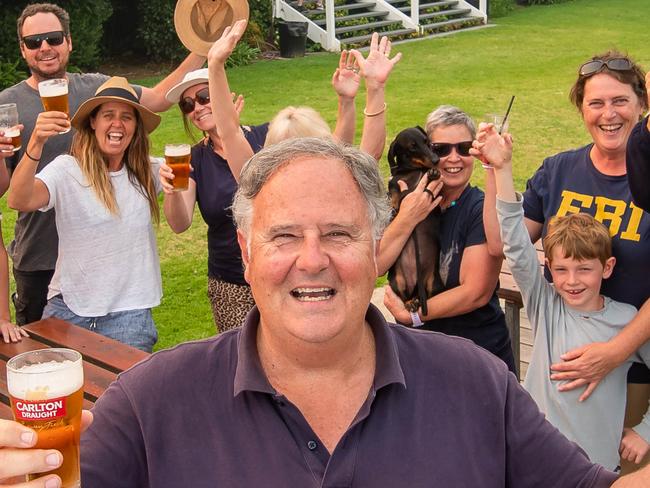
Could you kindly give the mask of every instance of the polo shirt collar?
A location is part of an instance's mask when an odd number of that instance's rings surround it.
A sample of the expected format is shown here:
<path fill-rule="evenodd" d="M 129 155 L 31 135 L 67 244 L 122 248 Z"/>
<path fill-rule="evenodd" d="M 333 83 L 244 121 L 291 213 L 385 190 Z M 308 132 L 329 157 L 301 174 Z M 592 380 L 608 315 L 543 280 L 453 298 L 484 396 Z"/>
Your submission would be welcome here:
<path fill-rule="evenodd" d="M 248 314 L 238 336 L 238 355 L 234 381 L 234 397 L 245 391 L 255 391 L 275 395 L 276 392 L 269 382 L 263 370 L 257 350 L 256 338 L 260 315 L 256 305 Z M 399 359 L 398 349 L 394 335 L 381 313 L 374 305 L 370 304 L 365 318 L 372 330 L 375 339 L 376 361 L 376 367 L 373 385 L 375 391 L 394 382 L 406 386 L 405 378 Z"/>

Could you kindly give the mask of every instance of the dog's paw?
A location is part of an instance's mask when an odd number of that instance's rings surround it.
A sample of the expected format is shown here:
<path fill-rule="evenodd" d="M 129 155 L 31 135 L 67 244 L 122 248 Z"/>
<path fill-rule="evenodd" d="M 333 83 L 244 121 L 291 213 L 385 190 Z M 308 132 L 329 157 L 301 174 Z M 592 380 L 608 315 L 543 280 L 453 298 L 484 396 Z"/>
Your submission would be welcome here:
<path fill-rule="evenodd" d="M 419 299 L 417 297 L 405 302 L 405 307 L 408 312 L 411 313 L 417 312 L 420 307 Z"/>
<path fill-rule="evenodd" d="M 436 168 L 432 168 L 427 172 L 428 180 L 431 181 L 438 180 L 441 176 L 441 175 L 440 171 Z"/>

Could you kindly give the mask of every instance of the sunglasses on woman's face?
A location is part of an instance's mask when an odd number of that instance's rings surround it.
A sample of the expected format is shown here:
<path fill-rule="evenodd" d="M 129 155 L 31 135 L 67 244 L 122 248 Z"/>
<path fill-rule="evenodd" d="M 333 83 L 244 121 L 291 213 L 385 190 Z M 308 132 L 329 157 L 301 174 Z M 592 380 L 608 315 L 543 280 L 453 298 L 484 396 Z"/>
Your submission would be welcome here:
<path fill-rule="evenodd" d="M 579 76 L 589 76 L 597 73 L 601 71 L 606 67 L 610 70 L 615 71 L 628 71 L 633 69 L 632 62 L 626 58 L 615 58 L 607 60 L 594 60 L 584 63 L 579 69 Z"/>
<path fill-rule="evenodd" d="M 452 151 L 454 147 L 459 155 L 465 157 L 470 155 L 469 151 L 472 146 L 472 141 L 463 141 L 455 144 L 449 143 L 431 143 L 430 146 L 433 152 L 440 158 L 448 156 Z"/>
<path fill-rule="evenodd" d="M 194 98 L 188 97 L 182 98 L 179 102 L 179 107 L 181 111 L 185 114 L 190 114 L 195 108 L 195 103 L 197 103 L 204 106 L 210 103 L 209 88 L 207 87 L 196 92 Z"/>
<path fill-rule="evenodd" d="M 54 31 L 45 33 L 26 36 L 22 38 L 22 42 L 28 49 L 33 50 L 39 49 L 41 46 L 43 41 L 47 41 L 48 45 L 53 46 L 58 46 L 62 44 L 65 38 L 63 31 Z"/>

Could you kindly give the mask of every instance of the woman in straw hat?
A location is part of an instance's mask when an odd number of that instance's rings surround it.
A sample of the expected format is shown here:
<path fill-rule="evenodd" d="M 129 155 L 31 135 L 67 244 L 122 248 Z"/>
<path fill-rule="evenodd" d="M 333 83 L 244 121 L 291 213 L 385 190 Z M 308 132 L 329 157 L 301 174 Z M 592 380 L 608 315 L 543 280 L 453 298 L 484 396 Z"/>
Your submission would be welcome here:
<path fill-rule="evenodd" d="M 55 316 L 150 352 L 157 339 L 157 332 L 151 316 L 151 308 L 159 304 L 162 293 L 159 262 L 152 220 L 159 221 L 157 198 L 160 188 L 156 174 L 159 166 L 150 163 L 148 134 L 160 124 L 160 117 L 141 105 L 136 93 L 125 78 L 113 77 L 99 87 L 95 95 L 81 105 L 70 122 L 65 113 L 53 111 L 40 113 L 26 151 L 13 175 L 10 188 L 9 206 L 20 211 L 48 211 L 54 208 L 59 241 L 58 257 L 43 317 Z M 71 125 L 76 129 L 70 155 L 60 155 L 35 176 L 35 171 L 44 145 L 50 137 L 54 137 L 68 129 Z"/>
<path fill-rule="evenodd" d="M 192 148 L 192 171 L 188 190 L 174 193 L 170 181 L 174 175 L 166 164 L 161 164 L 160 177 L 165 195 L 164 208 L 166 219 L 174 232 L 181 233 L 189 228 L 193 219 L 194 209 L 197 202 L 203 218 L 208 225 L 208 292 L 216 328 L 223 331 L 239 326 L 254 303 L 250 288 L 244 280 L 240 249 L 237 243 L 235 227 L 228 209 L 232 202 L 243 163 L 248 157 L 241 154 L 253 154 L 264 146 L 269 125 L 241 126 L 238 115 L 244 100 L 239 96 L 234 103 L 228 87 L 213 98 L 209 82 L 208 69 L 201 69 L 190 73 L 167 93 L 167 100 L 179 104 L 186 130 L 191 134 L 190 125 L 201 130 L 205 137 Z M 358 70 L 343 70 L 338 68 L 331 82 L 339 98 L 339 112 L 334 137 L 345 142 L 351 142 L 354 136 L 354 100 L 359 82 Z M 291 117 L 298 117 L 313 135 L 332 136 L 329 127 L 315 111 L 301 107 L 292 111 Z M 232 124 L 217 123 L 214 114 L 223 107 L 234 112 L 227 118 Z M 233 131 L 241 136 L 242 144 L 224 146 L 224 137 L 231 138 Z M 233 43 L 229 26 L 218 43 Z M 238 24 L 233 48 L 245 28 L 246 24 L 244 20 Z"/>

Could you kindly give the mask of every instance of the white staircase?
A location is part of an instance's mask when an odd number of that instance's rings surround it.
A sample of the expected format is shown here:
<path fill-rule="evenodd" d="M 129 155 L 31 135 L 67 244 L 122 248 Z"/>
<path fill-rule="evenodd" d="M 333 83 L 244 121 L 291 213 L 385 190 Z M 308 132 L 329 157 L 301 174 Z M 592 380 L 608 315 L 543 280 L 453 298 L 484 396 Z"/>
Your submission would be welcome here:
<path fill-rule="evenodd" d="M 373 32 L 378 32 L 394 41 L 403 39 L 425 37 L 453 30 L 459 30 L 487 23 L 487 0 L 474 0 L 478 8 L 463 0 L 324 0 L 325 10 L 315 10 L 313 0 L 305 0 L 305 9 L 296 8 L 294 1 L 274 0 L 274 17 L 289 21 L 303 21 L 308 23 L 307 37 L 329 51 L 339 51 L 345 47 L 359 47 L 367 44 Z"/>

